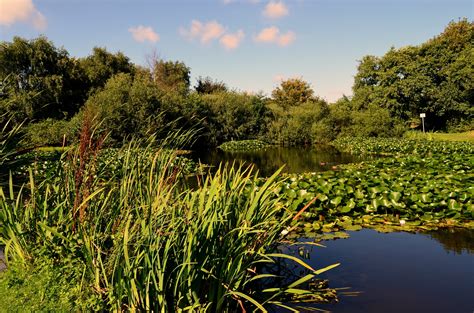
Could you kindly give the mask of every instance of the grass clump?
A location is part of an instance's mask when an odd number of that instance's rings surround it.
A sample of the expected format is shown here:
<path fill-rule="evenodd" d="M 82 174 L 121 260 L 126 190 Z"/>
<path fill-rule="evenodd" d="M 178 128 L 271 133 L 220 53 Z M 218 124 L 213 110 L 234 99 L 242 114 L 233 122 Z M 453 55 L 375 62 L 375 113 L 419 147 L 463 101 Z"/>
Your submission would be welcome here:
<path fill-rule="evenodd" d="M 100 309 L 118 311 L 193 311 L 226 312 L 255 309 L 265 311 L 269 306 L 286 305 L 279 300 L 293 294 L 292 301 L 297 301 L 300 295 L 314 299 L 323 294 L 309 282 L 317 280 L 317 275 L 331 267 L 317 271 L 296 258 L 272 252 L 283 231 L 291 222 L 292 214 L 279 205 L 273 191 L 279 185 L 278 172 L 261 184 L 256 184 L 256 174 L 244 169 L 222 168 L 199 184 L 194 190 L 184 188 L 184 167 L 177 160 L 178 156 L 175 148 L 188 140 L 190 134 L 173 135 L 160 143 L 152 142 L 144 149 L 142 144 L 132 143 L 110 155 L 111 162 L 100 162 L 100 146 L 92 141 L 92 135 L 84 131 L 78 151 L 64 156 L 57 166 L 37 182 L 31 169 L 29 182 L 19 189 L 15 188 L 11 177 L 8 188 L 0 189 L 0 240 L 5 246 L 5 255 L 9 272 L 20 266 L 25 273 L 31 267 L 38 268 L 38 254 L 52 273 L 56 287 L 69 282 L 75 286 L 83 286 L 75 293 L 64 295 L 59 291 L 65 288 L 49 289 L 50 279 L 37 290 L 52 290 L 52 295 L 44 300 L 33 298 L 30 310 L 46 308 L 55 298 L 60 310 L 78 310 L 76 298 L 86 297 L 85 310 Z M 290 285 L 262 291 L 257 282 L 273 276 L 263 274 L 263 264 L 272 265 L 280 259 L 292 260 L 307 269 L 308 275 Z M 65 272 L 71 265 L 81 270 L 81 275 L 64 281 L 56 276 L 56 271 Z M 2 284 L 13 285 L 15 277 L 9 274 Z M 23 286 L 27 295 L 30 288 L 21 283 L 15 286 Z M 115 164 L 113 174 L 108 170 L 110 163 Z M 120 154 L 120 163 L 112 160 Z"/>
<path fill-rule="evenodd" d="M 239 141 L 232 141 L 226 142 L 219 146 L 219 149 L 230 152 L 237 151 L 256 151 L 262 149 L 263 149 L 269 146 L 270 145 L 265 142 L 260 140 L 243 140 Z"/>

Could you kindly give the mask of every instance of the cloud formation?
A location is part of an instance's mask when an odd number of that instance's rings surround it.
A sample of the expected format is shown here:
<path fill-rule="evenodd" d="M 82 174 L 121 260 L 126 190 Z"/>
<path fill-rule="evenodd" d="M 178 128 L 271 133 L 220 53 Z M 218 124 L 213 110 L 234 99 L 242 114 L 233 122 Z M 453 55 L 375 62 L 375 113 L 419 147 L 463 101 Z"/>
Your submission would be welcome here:
<path fill-rule="evenodd" d="M 255 42 L 266 43 L 273 43 L 277 44 L 281 46 L 287 46 L 293 42 L 296 38 L 296 34 L 291 31 L 285 33 L 281 33 L 278 27 L 273 26 L 271 27 L 265 28 L 258 34 L 254 38 Z"/>
<path fill-rule="evenodd" d="M 198 20 L 193 20 L 189 29 L 181 27 L 179 31 L 182 36 L 191 40 L 198 39 L 202 43 L 208 43 L 213 40 L 217 39 L 222 36 L 225 32 L 225 28 L 215 20 L 204 23 Z"/>
<path fill-rule="evenodd" d="M 33 0 L 0 0 L 0 25 L 10 26 L 18 22 L 26 22 L 32 24 L 36 29 L 41 30 L 45 30 L 47 26 L 47 21 L 43 14 L 37 10 L 32 1 Z"/>
<path fill-rule="evenodd" d="M 138 25 L 140 26 L 128 28 L 128 30 L 132 35 L 134 39 L 138 42 L 143 42 L 147 41 L 152 42 L 154 43 L 159 41 L 160 40 L 160 36 L 151 28 L 153 27 L 146 27 L 142 25 Z"/>
<path fill-rule="evenodd" d="M 282 1 L 278 1 L 278 2 L 274 1 L 270 1 L 265 7 L 263 14 L 266 17 L 274 19 L 280 18 L 289 14 L 288 8 L 286 6 Z"/>
<path fill-rule="evenodd" d="M 225 49 L 230 50 L 236 49 L 244 38 L 245 36 L 244 31 L 240 30 L 235 33 L 228 33 L 221 37 L 220 42 L 220 43 Z"/>

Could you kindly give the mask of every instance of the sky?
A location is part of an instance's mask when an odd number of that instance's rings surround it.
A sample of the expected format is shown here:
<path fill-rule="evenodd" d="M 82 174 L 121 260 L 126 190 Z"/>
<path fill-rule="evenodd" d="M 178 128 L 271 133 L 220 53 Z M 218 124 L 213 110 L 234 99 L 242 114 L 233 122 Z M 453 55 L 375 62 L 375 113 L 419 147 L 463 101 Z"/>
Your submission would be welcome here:
<path fill-rule="evenodd" d="M 474 14 L 474 0 L 117 0 L 0 0 L 0 41 L 10 41 L 16 36 L 31 39 L 44 35 L 58 47 L 64 47 L 72 56 L 83 57 L 90 54 L 94 46 L 106 47 L 111 52 L 123 51 L 135 64 L 146 65 L 147 56 L 155 55 L 166 60 L 181 61 L 191 68 L 192 85 L 200 75 L 225 82 L 230 88 L 250 92 L 262 92 L 268 95 L 283 79 L 301 78 L 310 83 L 316 94 L 329 101 L 335 101 L 343 95 L 351 96 L 351 89 L 359 60 L 367 54 L 381 56 L 392 47 L 398 48 L 409 45 L 417 45 L 441 33 L 449 22 L 465 18 L 472 21 Z"/>

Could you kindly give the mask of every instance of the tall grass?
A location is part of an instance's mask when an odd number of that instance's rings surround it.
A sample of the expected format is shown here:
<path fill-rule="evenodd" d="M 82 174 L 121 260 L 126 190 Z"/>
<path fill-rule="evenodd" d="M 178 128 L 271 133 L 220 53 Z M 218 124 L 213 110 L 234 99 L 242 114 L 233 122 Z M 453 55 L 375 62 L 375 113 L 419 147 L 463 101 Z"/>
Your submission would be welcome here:
<path fill-rule="evenodd" d="M 250 309 L 265 311 L 268 305 L 287 306 L 279 300 L 279 296 L 315 294 L 317 290 L 296 289 L 300 285 L 306 284 L 324 270 L 316 271 L 296 258 L 271 252 L 282 233 L 293 217 L 281 206 L 273 191 L 278 185 L 278 172 L 260 185 L 256 185 L 256 175 L 247 169 L 224 167 L 205 179 L 201 186 L 193 190 L 183 188 L 182 170 L 176 163 L 177 152 L 169 147 L 177 148 L 192 137 L 190 133 L 172 135 L 158 144 L 152 140 L 144 150 L 141 143 L 131 143 L 119 151 L 123 158 L 122 167 L 113 173 L 107 173 L 107 166 L 94 161 L 96 147 L 90 138 L 83 138 L 82 145 L 75 153 L 65 157 L 68 161 L 65 166 L 58 166 L 55 175 L 36 182 L 31 172 L 29 183 L 14 191 L 12 179 L 8 189 L 0 189 L 0 240 L 5 246 L 5 255 L 8 262 L 31 264 L 36 258 L 45 257 L 58 266 L 64 266 L 64 260 L 73 260 L 83 271 L 82 280 L 77 282 L 86 290 L 92 290 L 101 298 L 105 309 L 116 311 L 147 311 L 160 312 L 193 311 L 223 312 Z M 278 258 L 292 260 L 306 267 L 311 273 L 286 288 L 275 288 L 262 291 L 257 289 L 255 281 L 273 276 L 261 272 L 261 265 L 274 262 Z"/>

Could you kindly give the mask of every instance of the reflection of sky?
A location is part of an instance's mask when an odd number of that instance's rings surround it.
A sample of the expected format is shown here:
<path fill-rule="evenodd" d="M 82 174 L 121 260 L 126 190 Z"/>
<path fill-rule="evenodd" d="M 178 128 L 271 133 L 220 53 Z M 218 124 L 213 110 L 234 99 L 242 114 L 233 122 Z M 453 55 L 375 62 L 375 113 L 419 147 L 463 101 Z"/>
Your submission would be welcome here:
<path fill-rule="evenodd" d="M 347 297 L 341 296 L 339 305 L 318 305 L 317 307 L 333 310 L 335 312 L 471 312 L 473 307 L 472 295 L 474 294 L 474 254 L 472 254 L 472 242 L 461 237 L 472 238 L 474 231 L 461 232 L 455 250 L 461 253 L 448 253 L 446 249 L 451 249 L 447 242 L 455 242 L 443 237 L 443 233 L 437 233 L 437 237 L 445 243 L 441 243 L 425 235 L 405 233 L 380 234 L 373 230 L 364 230 L 350 233 L 351 238 L 324 242 L 326 248 L 310 247 L 311 256 L 307 262 L 314 268 L 321 268 L 340 261 L 340 266 L 322 275 L 330 280 L 330 287 L 351 287 L 350 291 L 362 291 L 358 297 Z M 462 243 L 467 246 L 462 249 Z"/>
<path fill-rule="evenodd" d="M 251 91 L 271 91 L 278 81 L 277 77 L 301 76 L 312 84 L 317 94 L 331 100 L 339 98 L 343 93 L 350 94 L 357 63 L 366 54 L 382 55 L 392 46 L 398 47 L 421 43 L 441 32 L 448 23 L 461 17 L 473 18 L 472 1 L 466 0 L 282 0 L 288 11 L 288 15 L 273 19 L 264 17 L 262 13 L 268 1 L 236 0 L 225 6 L 224 0 L 64 0 L 33 0 L 37 10 L 44 16 L 47 27 L 42 30 L 35 29 L 32 23 L 16 23 L 8 27 L 1 26 L 0 39 L 10 41 L 14 35 L 31 38 L 43 33 L 58 46 L 63 46 L 74 56 L 84 56 L 90 53 L 93 46 L 104 46 L 113 51 L 121 50 L 137 63 L 144 64 L 145 56 L 155 49 L 162 58 L 184 61 L 192 70 L 193 77 L 208 76 L 225 81 L 230 87 Z M 242 29 L 244 36 L 239 47 L 230 51 L 223 48 L 218 39 L 202 44 L 198 40 L 188 41 L 179 34 L 179 28 L 189 28 L 193 19 L 204 23 L 214 20 L 222 25 L 227 33 L 234 34 Z M 282 35 L 291 30 L 296 36 L 294 42 L 284 47 L 274 43 L 257 43 L 254 39 L 261 30 L 272 26 L 277 27 Z M 140 25 L 150 27 L 161 37 L 157 43 L 136 43 L 128 29 Z"/>

